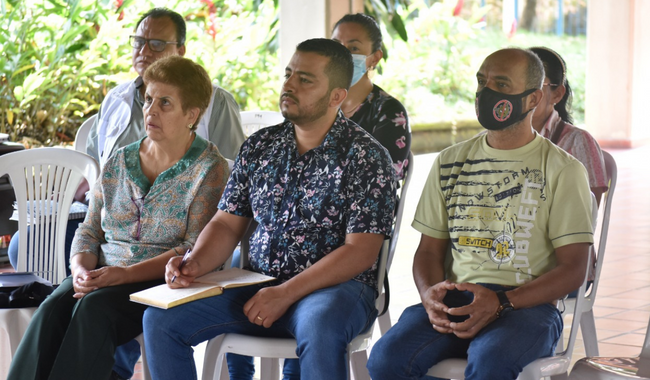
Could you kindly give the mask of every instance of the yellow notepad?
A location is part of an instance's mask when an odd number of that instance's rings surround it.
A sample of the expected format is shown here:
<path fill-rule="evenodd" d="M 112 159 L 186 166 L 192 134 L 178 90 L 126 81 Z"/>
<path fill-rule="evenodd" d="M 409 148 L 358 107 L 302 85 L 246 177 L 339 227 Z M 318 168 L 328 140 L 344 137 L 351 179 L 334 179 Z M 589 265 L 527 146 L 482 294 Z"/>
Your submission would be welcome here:
<path fill-rule="evenodd" d="M 224 289 L 244 286 L 276 280 L 275 278 L 258 273 L 237 268 L 232 268 L 222 271 L 212 272 L 198 278 L 188 287 L 175 289 L 169 288 L 167 284 L 163 284 L 131 294 L 129 299 L 132 301 L 164 309 L 171 308 L 182 304 L 201 299 L 222 294 Z"/>

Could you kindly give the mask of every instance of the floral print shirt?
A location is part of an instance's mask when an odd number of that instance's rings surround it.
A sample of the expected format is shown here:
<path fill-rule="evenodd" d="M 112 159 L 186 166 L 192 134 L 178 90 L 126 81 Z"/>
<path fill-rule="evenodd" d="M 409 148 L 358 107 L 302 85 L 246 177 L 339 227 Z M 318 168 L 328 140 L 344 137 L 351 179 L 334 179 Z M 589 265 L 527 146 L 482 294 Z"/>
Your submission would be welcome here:
<path fill-rule="evenodd" d="M 355 113 L 349 118 L 367 131 L 381 144 L 389 151 L 398 180 L 403 179 L 408 165 L 408 156 L 411 144 L 411 131 L 406 110 L 402 104 L 383 90 L 378 85 L 373 85 L 373 89 L 364 102 L 360 104 Z"/>
<path fill-rule="evenodd" d="M 158 176 L 152 185 L 143 173 L 140 164 L 139 147 L 144 138 L 117 151 L 106 163 L 91 193 L 89 209 L 85 219 L 76 232 L 71 251 L 72 256 L 78 253 L 92 253 L 99 257 L 98 266 L 129 266 L 154 257 L 175 248 L 178 254 L 182 254 L 194 244 L 200 232 L 217 211 L 217 205 L 228 177 L 228 165 L 215 146 L 197 135 L 190 148 L 178 162 Z"/>
<path fill-rule="evenodd" d="M 249 263 L 252 270 L 272 276 L 284 281 L 292 278 L 344 244 L 347 233 L 370 233 L 391 236 L 395 203 L 395 177 L 388 152 L 364 130 L 339 114 L 321 145 L 299 156 L 294 135 L 294 126 L 290 121 L 260 130 L 249 137 L 241 148 L 219 206 L 223 211 L 240 216 L 254 218 L 258 225 L 250 239 Z M 376 288 L 376 262 L 373 266 L 354 279 Z"/>

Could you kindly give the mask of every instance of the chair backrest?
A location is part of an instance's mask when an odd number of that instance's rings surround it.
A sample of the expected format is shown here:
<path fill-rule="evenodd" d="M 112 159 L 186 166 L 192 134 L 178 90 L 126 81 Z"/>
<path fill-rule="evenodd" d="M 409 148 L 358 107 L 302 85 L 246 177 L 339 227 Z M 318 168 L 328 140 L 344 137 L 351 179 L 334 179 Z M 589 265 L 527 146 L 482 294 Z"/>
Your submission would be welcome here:
<path fill-rule="evenodd" d="M 74 143 L 74 150 L 84 153 L 86 153 L 86 149 L 87 139 L 95 119 L 97 115 L 95 114 L 84 121 L 77 131 Z"/>
<path fill-rule="evenodd" d="M 92 188 L 99 174 L 99 167 L 95 160 L 86 154 L 69 149 L 55 148 L 39 148 L 15 152 L 0 156 L 0 176 L 8 174 L 14 189 L 19 219 L 19 247 L 17 272 L 33 272 L 57 285 L 66 277 L 64 253 L 65 234 L 70 207 L 82 178 L 86 179 Z"/>
<path fill-rule="evenodd" d="M 605 253 L 612 203 L 617 181 L 617 166 L 615 161 L 611 154 L 605 151 L 602 151 L 608 180 L 608 189 L 603 195 L 599 213 L 602 213 L 600 225 L 599 238 L 597 249 L 597 262 L 594 280 L 589 296 L 589 302 L 593 304 L 598 287 L 599 279 L 604 261 L 604 257 Z"/>
<path fill-rule="evenodd" d="M 576 296 L 570 333 L 566 349 L 560 353 L 556 353 L 555 357 L 562 357 L 570 359 L 573 351 L 579 328 L 583 311 L 587 309 L 587 301 L 585 297 L 585 293 L 587 285 L 587 280 L 590 272 L 587 269 L 585 276 Z M 596 229 L 598 217 L 597 209 L 598 205 L 595 197 L 593 193 L 591 193 L 592 207 L 592 225 L 594 230 Z M 562 338 L 558 343 L 558 348 L 563 346 Z"/>
<path fill-rule="evenodd" d="M 281 113 L 276 111 L 244 111 L 240 112 L 242 128 L 245 136 L 249 136 L 260 129 L 266 127 L 279 124 L 285 120 Z"/>
<path fill-rule="evenodd" d="M 390 269 L 396 249 L 405 206 L 406 202 L 407 192 L 413 175 L 414 167 L 414 158 L 413 153 L 409 151 L 407 162 L 407 170 L 401 184 L 401 188 L 399 194 L 399 198 L 397 208 L 395 214 L 395 225 L 391 239 L 390 238 L 389 254 L 387 258 L 386 267 L 388 271 Z"/>

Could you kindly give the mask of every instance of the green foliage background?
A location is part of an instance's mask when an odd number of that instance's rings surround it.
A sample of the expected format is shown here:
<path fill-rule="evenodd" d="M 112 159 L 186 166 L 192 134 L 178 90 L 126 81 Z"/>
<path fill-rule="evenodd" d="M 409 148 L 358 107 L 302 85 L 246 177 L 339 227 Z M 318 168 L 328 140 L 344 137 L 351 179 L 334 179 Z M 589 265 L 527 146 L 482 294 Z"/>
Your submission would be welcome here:
<path fill-rule="evenodd" d="M 165 6 L 175 10 L 186 18 L 188 29 L 186 56 L 201 63 L 217 83 L 232 93 L 243 110 L 276 110 L 283 71 L 278 60 L 278 0 L 160 0 L 0 0 L 0 132 L 9 133 L 12 140 L 22 141 L 27 145 L 54 145 L 73 140 L 77 127 L 88 117 L 96 112 L 107 91 L 118 83 L 135 77 L 131 64 L 131 49 L 127 41 L 140 15 L 154 6 Z M 562 54 L 568 64 L 568 76 L 574 91 L 574 117 L 579 124 L 584 121 L 585 38 L 547 35 L 519 32 L 510 37 L 481 20 L 494 20 L 501 10 L 490 1 L 482 8 L 479 1 L 466 1 L 460 16 L 453 16 L 458 0 L 365 0 L 365 10 L 379 18 L 383 31 L 387 58 L 373 75 L 375 82 L 405 104 L 415 128 L 430 128 L 433 124 L 475 121 L 473 102 L 475 87 L 475 73 L 485 56 L 498 48 L 510 46 L 549 46 Z"/>
<path fill-rule="evenodd" d="M 279 79 L 276 39 L 277 29 L 277 8 L 273 1 L 180 1 L 50 0 L 0 1 L 0 82 L 0 132 L 8 133 L 13 141 L 21 140 L 28 145 L 53 145 L 73 140 L 77 128 L 85 119 L 97 111 L 106 93 L 118 83 L 136 77 L 131 67 L 131 48 L 127 42 L 141 14 L 156 6 L 165 6 L 176 11 L 185 17 L 187 22 L 187 57 L 195 60 L 202 64 L 214 80 L 233 94 L 242 109 L 273 109 L 277 107 Z"/>
<path fill-rule="evenodd" d="M 476 88 L 476 73 L 485 57 L 501 48 L 516 46 L 520 47 L 547 46 L 557 51 L 567 61 L 567 76 L 574 92 L 572 113 L 577 124 L 584 123 L 585 68 L 586 58 L 586 37 L 560 36 L 519 31 L 510 36 L 500 31 L 500 26 L 486 25 L 485 20 L 495 19 L 495 13 L 499 15 L 500 9 L 492 5 L 481 7 L 479 1 L 467 1 L 460 18 L 453 15 L 457 0 L 443 0 L 432 3 L 426 0 L 412 0 L 402 13 L 409 37 L 408 42 L 392 37 L 390 33 L 384 33 L 391 54 L 373 79 L 380 86 L 405 104 L 414 129 L 425 129 L 439 125 L 477 123 L 474 108 L 474 100 Z"/>

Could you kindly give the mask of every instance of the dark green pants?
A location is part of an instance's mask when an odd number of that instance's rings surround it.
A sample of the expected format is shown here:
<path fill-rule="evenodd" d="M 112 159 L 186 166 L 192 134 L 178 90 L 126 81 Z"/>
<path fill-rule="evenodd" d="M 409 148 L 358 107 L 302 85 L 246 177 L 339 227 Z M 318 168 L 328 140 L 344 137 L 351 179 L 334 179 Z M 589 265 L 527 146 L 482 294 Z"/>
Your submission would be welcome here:
<path fill-rule="evenodd" d="M 87 295 L 80 300 L 73 298 L 72 278 L 68 277 L 38 308 L 19 346 L 11 364 L 8 380 L 46 379 L 57 380 L 103 380 L 109 378 L 114 361 L 114 354 L 116 347 L 129 341 L 142 333 L 142 317 L 146 306 L 129 301 L 129 294 L 163 283 L 161 280 L 115 286 L 99 289 Z"/>

